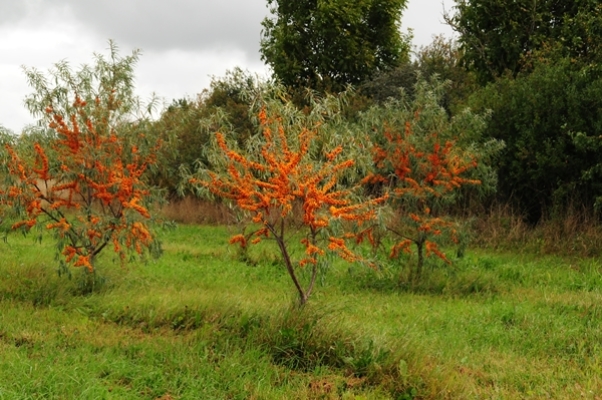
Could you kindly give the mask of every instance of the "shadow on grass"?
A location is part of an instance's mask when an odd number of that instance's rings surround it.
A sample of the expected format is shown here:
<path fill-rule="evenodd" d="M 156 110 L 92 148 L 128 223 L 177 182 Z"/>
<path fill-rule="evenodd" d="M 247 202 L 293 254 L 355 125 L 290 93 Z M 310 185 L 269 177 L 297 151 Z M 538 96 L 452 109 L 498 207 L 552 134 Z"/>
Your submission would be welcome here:
<path fill-rule="evenodd" d="M 69 275 L 57 273 L 57 269 L 43 263 L 4 268 L 0 272 L 2 276 L 0 283 L 0 300 L 11 300 L 29 303 L 37 307 L 43 307 L 67 303 L 74 297 L 104 293 L 112 287 L 114 277 L 100 273 L 91 273 L 84 269 L 75 270 Z"/>
<path fill-rule="evenodd" d="M 506 290 L 506 285 L 500 281 L 496 267 L 489 259 L 457 259 L 450 265 L 444 263 L 439 260 L 427 260 L 423 273 L 419 280 L 412 280 L 409 273 L 413 260 L 403 258 L 398 260 L 381 263 L 380 267 L 374 270 L 359 266 L 348 269 L 348 275 L 341 277 L 342 286 L 349 290 L 368 290 L 386 293 L 398 292 L 431 295 L 440 295 L 454 297 L 487 296 L 494 296 Z"/>

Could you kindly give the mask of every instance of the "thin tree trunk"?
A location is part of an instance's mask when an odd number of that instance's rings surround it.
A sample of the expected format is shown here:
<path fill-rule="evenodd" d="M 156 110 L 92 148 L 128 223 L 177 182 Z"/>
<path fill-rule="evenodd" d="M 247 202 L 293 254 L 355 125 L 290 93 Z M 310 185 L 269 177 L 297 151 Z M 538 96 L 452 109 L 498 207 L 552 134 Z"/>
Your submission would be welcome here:
<path fill-rule="evenodd" d="M 286 268 L 299 294 L 300 304 L 303 305 L 307 302 L 308 295 L 303 289 L 295 273 L 293 265 L 285 245 L 283 238 L 279 236 L 275 236 L 276 241 L 284 259 Z"/>

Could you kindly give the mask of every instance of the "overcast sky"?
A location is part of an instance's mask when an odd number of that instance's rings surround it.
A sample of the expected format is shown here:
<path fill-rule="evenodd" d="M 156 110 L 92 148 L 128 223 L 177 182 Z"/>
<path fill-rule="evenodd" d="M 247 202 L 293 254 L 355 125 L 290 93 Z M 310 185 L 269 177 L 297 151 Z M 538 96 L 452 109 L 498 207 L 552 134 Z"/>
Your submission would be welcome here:
<path fill-rule="evenodd" d="M 223 76 L 226 71 L 237 66 L 265 77 L 270 73 L 259 57 L 260 21 L 269 14 L 265 0 L 101 0 L 0 0 L 0 124 L 18 134 L 25 125 L 35 122 L 23 106 L 24 97 L 32 91 L 28 87 L 21 66 L 34 67 L 45 72 L 57 62 L 66 58 L 74 68 L 84 63 L 91 63 L 93 52 L 107 54 L 108 39 L 116 40 L 121 55 L 128 55 L 135 47 L 143 51 L 135 72 L 138 95 L 147 100 L 153 92 L 169 103 L 173 98 L 192 97 L 209 86 L 211 76 Z M 409 0 L 402 21 L 402 32 L 412 28 L 414 33 L 413 45 L 417 47 L 429 44 L 434 34 L 452 35 L 450 28 L 443 23 L 443 9 L 450 11 L 454 0 Z"/>

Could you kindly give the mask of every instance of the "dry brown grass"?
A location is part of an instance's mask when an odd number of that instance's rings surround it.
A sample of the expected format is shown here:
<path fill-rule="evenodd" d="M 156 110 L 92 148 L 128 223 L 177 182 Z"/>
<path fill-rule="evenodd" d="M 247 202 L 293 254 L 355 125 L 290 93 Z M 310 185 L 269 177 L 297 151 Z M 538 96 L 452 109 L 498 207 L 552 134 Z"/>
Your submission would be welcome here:
<path fill-rule="evenodd" d="M 475 236 L 475 242 L 480 245 L 484 245 L 494 247 L 498 247 L 504 245 L 513 245 L 524 242 L 529 234 L 529 227 L 523 220 L 520 215 L 516 214 L 509 206 L 503 205 L 497 205 L 492 207 L 489 211 L 478 216 L 473 225 Z"/>
<path fill-rule="evenodd" d="M 554 254 L 587 257 L 602 255 L 602 225 L 598 217 L 587 211 L 571 209 L 562 215 L 540 221 L 535 227 L 524 222 L 523 218 L 506 205 L 498 205 L 493 207 L 486 213 L 478 217 L 474 224 L 475 244 L 483 246 L 518 251 L 524 251 L 542 254 Z"/>
<path fill-rule="evenodd" d="M 528 252 L 542 254 L 554 254 L 587 257 L 602 255 L 602 224 L 597 216 L 587 212 L 573 209 L 565 213 L 563 217 L 550 218 L 540 222 L 537 226 L 530 226 L 521 216 L 506 205 L 497 205 L 475 217 L 472 224 L 473 236 L 473 245 L 517 252 Z M 232 225 L 237 225 L 236 212 L 225 203 L 189 197 L 173 201 L 162 207 L 161 214 L 164 218 L 183 224 Z M 295 205 L 290 223 L 297 226 L 302 218 L 302 211 L 300 205 Z"/>
<path fill-rule="evenodd" d="M 186 197 L 182 199 L 171 201 L 161 208 L 161 214 L 165 219 L 172 220 L 178 223 L 185 224 L 204 224 L 213 225 L 230 224 L 235 222 L 235 216 L 233 210 L 226 204 L 222 202 L 218 202 L 200 199 L 192 197 Z"/>
<path fill-rule="evenodd" d="M 231 207 L 226 203 L 218 201 L 212 201 L 188 196 L 184 198 L 171 201 L 160 209 L 160 213 L 163 218 L 184 224 L 230 225 L 237 225 L 244 224 L 241 215 L 236 215 L 239 210 L 235 207 Z M 295 202 L 291 213 L 286 222 L 292 226 L 301 226 L 303 219 L 303 210 L 301 202 Z"/>

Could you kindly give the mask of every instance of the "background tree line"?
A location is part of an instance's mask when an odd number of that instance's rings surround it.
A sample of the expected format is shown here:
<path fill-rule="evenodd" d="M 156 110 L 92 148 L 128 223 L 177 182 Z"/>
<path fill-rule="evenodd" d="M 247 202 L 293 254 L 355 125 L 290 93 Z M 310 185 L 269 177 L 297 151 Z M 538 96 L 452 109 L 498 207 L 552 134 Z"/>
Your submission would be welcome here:
<path fill-rule="evenodd" d="M 445 81 L 439 101 L 450 119 L 470 109 L 476 114 L 488 115 L 480 143 L 493 139 L 505 142 L 505 146 L 491 162 L 497 173 L 497 194 L 466 204 L 484 208 L 493 201 L 509 204 L 526 220 L 534 224 L 542 219 L 562 215 L 570 206 L 593 214 L 602 194 L 600 149 L 602 97 L 601 66 L 602 6 L 596 0 L 556 1 L 458 0 L 445 18 L 458 34 L 457 40 L 436 36 L 430 45 L 411 52 L 411 37 L 400 33 L 400 17 L 407 3 L 400 0 L 372 0 L 345 2 L 269 0 L 270 16 L 264 20 L 261 47 L 262 58 L 273 70 L 273 80 L 264 81 L 238 68 L 214 79 L 209 88 L 196 97 L 174 100 L 148 128 L 164 142 L 156 166 L 148 171 L 150 181 L 164 188 L 172 198 L 182 195 L 180 182 L 184 171 L 193 171 L 201 164 L 209 163 L 205 148 L 211 135 L 224 120 L 241 145 L 258 133 L 249 110 L 253 101 L 252 91 L 267 90 L 278 81 L 287 87 L 288 99 L 308 112 L 307 92 L 312 91 L 319 96 L 345 92 L 342 113 L 350 124 L 356 122 L 373 106 L 383 106 L 392 99 L 412 100 L 418 81 Z M 16 141 L 30 141 L 32 133 Z"/>
<path fill-rule="evenodd" d="M 299 3 L 281 0 L 269 2 L 273 15 L 265 20 L 261 49 L 263 60 L 273 68 L 274 78 L 288 86 L 292 99 L 302 108 L 305 89 L 319 93 L 336 93 L 353 88 L 347 97 L 345 114 L 351 121 L 374 104 L 383 104 L 390 98 L 412 97 L 417 81 L 437 79 L 448 82 L 440 101 L 451 118 L 469 108 L 480 114 L 490 114 L 483 138 L 502 140 L 506 146 L 495 161 L 498 175 L 497 195 L 488 199 L 506 203 L 531 223 L 563 214 L 570 206 L 593 214 L 602 191 L 600 184 L 601 163 L 599 139 L 602 127 L 602 83 L 601 79 L 602 5 L 593 0 L 583 0 L 571 2 L 555 1 L 458 0 L 446 19 L 458 34 L 457 41 L 437 36 L 430 45 L 411 53 L 411 38 L 399 34 L 399 18 L 406 2 L 394 1 L 367 1 L 341 4 L 316 1 Z M 206 125 L 199 124 L 201 114 L 218 109 L 225 113 L 241 140 L 253 134 L 246 110 L 249 104 L 238 94 L 258 81 L 239 69 L 214 80 L 211 88 L 196 101 L 182 100 L 174 103 L 163 115 L 157 127 L 175 116 L 182 122 L 176 129 L 182 143 L 204 140 Z M 177 152 L 179 160 L 172 164 L 192 167 L 201 154 L 191 150 L 198 146 L 186 146 Z M 383 28 L 378 33 L 375 24 Z"/>

